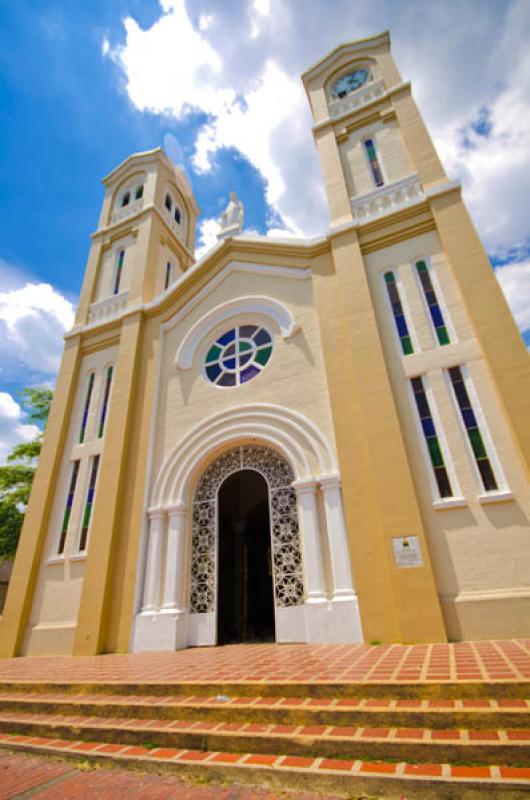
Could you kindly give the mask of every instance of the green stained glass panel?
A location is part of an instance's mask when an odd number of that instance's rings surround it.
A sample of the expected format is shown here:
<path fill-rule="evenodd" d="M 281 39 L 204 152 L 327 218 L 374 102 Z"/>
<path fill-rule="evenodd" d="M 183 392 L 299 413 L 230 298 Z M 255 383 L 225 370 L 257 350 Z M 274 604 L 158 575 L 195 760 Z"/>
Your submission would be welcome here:
<path fill-rule="evenodd" d="M 404 355 L 412 354 L 414 352 L 411 340 L 409 336 L 401 338 L 401 342 Z"/>
<path fill-rule="evenodd" d="M 250 342 L 243 341 L 239 341 L 239 351 L 242 352 L 249 350 L 252 346 Z"/>
<path fill-rule="evenodd" d="M 468 434 L 472 447 L 475 457 L 478 459 L 487 457 L 486 449 L 485 448 L 479 428 L 472 428 L 468 430 Z"/>
<path fill-rule="evenodd" d="M 270 357 L 272 352 L 272 347 L 267 347 L 257 351 L 255 359 L 256 362 L 263 366 L 266 364 Z"/>
<path fill-rule="evenodd" d="M 437 437 L 427 438 L 426 439 L 432 463 L 435 468 L 438 467 L 444 466 L 444 462 L 443 458 Z"/>
<path fill-rule="evenodd" d="M 445 345 L 450 343 L 449 335 L 445 326 L 443 326 L 436 329 L 438 340 L 441 345 Z"/>
<path fill-rule="evenodd" d="M 91 508 L 92 508 L 91 504 L 87 504 L 85 510 L 83 520 L 83 527 L 88 527 L 88 525 L 90 520 L 91 512 Z"/>
<path fill-rule="evenodd" d="M 210 348 L 206 357 L 206 363 L 217 360 L 221 352 L 221 348 L 215 345 Z"/>

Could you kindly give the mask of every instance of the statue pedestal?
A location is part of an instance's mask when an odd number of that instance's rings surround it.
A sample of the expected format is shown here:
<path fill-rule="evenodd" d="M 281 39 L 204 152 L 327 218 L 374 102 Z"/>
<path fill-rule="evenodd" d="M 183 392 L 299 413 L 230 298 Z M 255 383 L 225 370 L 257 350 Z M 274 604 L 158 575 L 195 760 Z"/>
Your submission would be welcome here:
<path fill-rule="evenodd" d="M 220 230 L 217 236 L 218 241 L 225 240 L 223 239 L 241 234 L 242 230 L 242 226 L 238 223 L 236 223 Z"/>

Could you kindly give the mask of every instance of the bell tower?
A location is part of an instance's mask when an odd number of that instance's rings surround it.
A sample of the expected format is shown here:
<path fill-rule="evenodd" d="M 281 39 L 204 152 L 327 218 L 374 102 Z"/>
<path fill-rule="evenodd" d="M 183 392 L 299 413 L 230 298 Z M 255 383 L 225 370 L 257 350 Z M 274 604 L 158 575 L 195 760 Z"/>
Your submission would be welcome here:
<path fill-rule="evenodd" d="M 492 380 L 490 391 L 500 398 L 497 414 L 509 426 L 527 470 L 530 459 L 530 426 L 525 408 L 530 391 L 528 355 L 485 252 L 462 201 L 459 183 L 448 179 L 412 95 L 410 82 L 403 82 L 391 56 L 389 32 L 339 46 L 302 75 L 312 112 L 314 137 L 320 159 L 329 208 L 332 269 L 313 272 L 335 425 L 352 562 L 357 584 L 365 640 L 433 641 L 446 638 L 441 610 L 452 631 L 451 583 L 435 573 L 429 557 L 433 544 L 426 531 L 444 529 L 439 511 L 462 503 L 455 488 L 448 489 L 440 469 L 447 467 L 435 449 L 432 430 L 422 435 L 413 395 L 432 385 L 448 426 L 452 425 L 450 377 L 465 372 L 478 382 Z M 413 536 L 423 554 L 413 570 L 401 568 L 397 550 Z M 502 491 L 500 475 L 492 492 L 493 483 L 477 474 L 478 490 L 485 490 L 485 502 L 509 500 L 510 492 Z M 432 495 L 426 499 L 418 473 L 432 469 Z M 490 469 L 482 463 L 476 447 L 476 469 Z"/>

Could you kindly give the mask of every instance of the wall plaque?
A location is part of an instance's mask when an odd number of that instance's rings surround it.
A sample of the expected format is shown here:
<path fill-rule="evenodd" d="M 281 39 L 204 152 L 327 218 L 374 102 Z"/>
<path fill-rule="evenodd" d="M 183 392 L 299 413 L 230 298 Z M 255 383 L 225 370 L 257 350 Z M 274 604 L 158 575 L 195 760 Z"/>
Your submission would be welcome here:
<path fill-rule="evenodd" d="M 423 562 L 418 536 L 408 536 L 406 537 L 396 537 L 392 539 L 395 561 L 398 568 L 422 566 Z"/>

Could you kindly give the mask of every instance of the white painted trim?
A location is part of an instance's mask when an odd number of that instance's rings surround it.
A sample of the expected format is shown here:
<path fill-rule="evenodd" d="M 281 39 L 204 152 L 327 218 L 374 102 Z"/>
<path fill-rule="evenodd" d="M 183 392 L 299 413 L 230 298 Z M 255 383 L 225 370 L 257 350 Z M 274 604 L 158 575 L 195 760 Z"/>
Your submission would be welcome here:
<path fill-rule="evenodd" d="M 511 491 L 507 490 L 501 490 L 497 491 L 493 491 L 482 494 L 478 496 L 479 502 L 483 504 L 491 504 L 501 502 L 505 502 L 510 501 L 514 499 L 514 495 Z"/>
<path fill-rule="evenodd" d="M 463 497 L 448 497 L 446 498 L 441 498 L 433 502 L 433 508 L 438 511 L 449 509 L 456 508 L 466 507 L 468 505 L 467 500 Z"/>
<path fill-rule="evenodd" d="M 458 339 L 441 286 L 436 269 L 432 262 L 430 256 L 419 255 L 415 257 L 412 263 L 412 270 L 414 278 L 428 322 L 434 348 L 448 347 L 454 344 L 458 344 Z M 435 327 L 430 312 L 416 264 L 423 260 L 427 266 L 428 273 L 436 296 L 437 302 L 441 310 L 445 326 L 449 332 L 450 342 L 446 345 L 441 345 L 438 340 Z"/>
<path fill-rule="evenodd" d="M 458 424 L 460 429 L 471 464 L 477 486 L 479 498 L 491 497 L 498 498 L 505 494 L 512 494 L 503 470 L 491 436 L 488 424 L 468 369 L 467 364 L 453 364 L 460 368 L 466 389 L 470 398 L 472 410 L 475 416 L 497 484 L 497 490 L 485 491 L 481 476 L 462 416 L 449 373 L 449 367 L 444 370 L 444 377 L 449 395 L 458 420 Z M 485 502 L 483 498 L 480 502 Z"/>
<path fill-rule="evenodd" d="M 56 555 L 50 557 L 45 561 L 46 565 L 53 565 L 64 564 L 66 560 L 64 555 Z"/>
<path fill-rule="evenodd" d="M 226 447 L 230 443 L 246 440 L 269 443 L 285 455 L 291 464 L 297 479 L 308 478 L 313 471 L 305 451 L 311 452 L 317 464 L 319 474 L 337 472 L 336 457 L 325 437 L 307 417 L 284 407 L 272 404 L 256 403 L 218 412 L 205 419 L 186 434 L 170 453 L 161 467 L 153 487 L 151 502 L 153 506 L 163 506 L 185 502 L 190 477 L 195 469 L 207 460 L 212 451 Z"/>
<path fill-rule="evenodd" d="M 435 476 L 434 471 L 414 395 L 411 378 L 407 378 L 407 388 L 413 413 L 415 427 L 421 442 L 421 446 L 427 468 L 427 472 L 433 500 L 433 507 L 439 509 L 451 507 L 447 503 L 454 500 L 460 501 L 462 494 L 446 434 L 440 417 L 428 374 L 424 373 L 413 376 L 421 378 L 429 407 L 444 460 L 446 470 L 448 474 L 453 494 L 450 498 L 441 498 Z"/>
<path fill-rule="evenodd" d="M 218 325 L 236 316 L 251 314 L 256 314 L 268 317 L 274 320 L 280 329 L 283 338 L 290 338 L 299 330 L 299 326 L 296 322 L 292 313 L 284 304 L 270 297 L 262 296 L 244 296 L 229 300 L 210 310 L 191 326 L 182 340 L 175 356 L 175 365 L 181 369 L 190 369 L 192 366 L 194 354 L 201 341 Z"/>
<path fill-rule="evenodd" d="M 383 292 L 391 324 L 394 343 L 399 359 L 408 359 L 412 356 L 421 353 L 420 343 L 413 322 L 412 315 L 403 283 L 401 279 L 399 268 L 394 267 L 385 267 L 380 273 L 380 277 L 383 287 Z M 413 353 L 406 355 L 403 351 L 395 318 L 386 283 L 385 276 L 389 272 L 393 274 L 398 293 L 413 346 Z"/>

